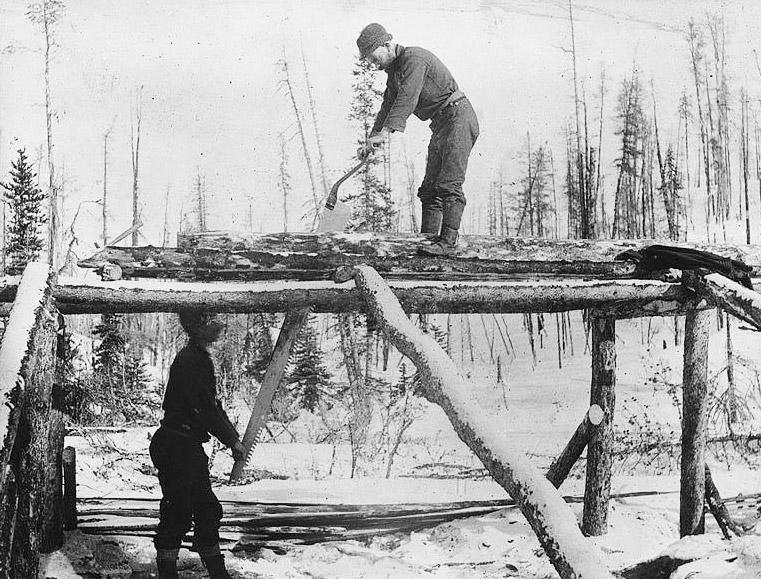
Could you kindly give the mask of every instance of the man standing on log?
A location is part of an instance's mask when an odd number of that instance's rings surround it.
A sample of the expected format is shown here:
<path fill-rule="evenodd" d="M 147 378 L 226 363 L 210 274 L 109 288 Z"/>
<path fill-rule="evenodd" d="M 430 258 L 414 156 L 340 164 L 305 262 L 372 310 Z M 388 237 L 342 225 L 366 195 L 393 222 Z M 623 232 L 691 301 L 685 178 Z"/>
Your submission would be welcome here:
<path fill-rule="evenodd" d="M 213 435 L 232 450 L 233 457 L 237 460 L 245 458 L 245 450 L 233 425 L 217 400 L 214 367 L 208 349 L 220 336 L 223 326 L 213 314 L 191 311 L 180 313 L 180 322 L 190 341 L 177 355 L 172 364 L 163 403 L 164 417 L 150 444 L 150 456 L 157 470 L 163 496 L 160 505 L 160 518 L 154 541 L 157 554 L 157 566 L 160 579 L 178 579 L 177 560 L 182 539 L 194 523 L 193 547 L 199 554 L 212 579 L 229 579 L 219 545 L 219 529 L 222 517 L 222 507 L 213 492 L 210 482 L 207 456 L 202 445 Z"/>
<path fill-rule="evenodd" d="M 423 121 L 430 120 L 432 134 L 428 149 L 425 175 L 418 192 L 422 205 L 421 233 L 434 242 L 421 247 L 418 253 L 434 256 L 452 255 L 456 246 L 462 214 L 466 203 L 462 188 L 470 153 L 479 134 L 479 126 L 475 111 L 446 66 L 432 53 L 420 47 L 406 47 L 391 42 L 392 37 L 381 24 L 371 23 L 362 30 L 357 40 L 361 60 L 367 60 L 386 72 L 388 77 L 381 107 L 367 143 L 359 152 L 361 158 L 371 153 L 394 131 L 404 132 L 407 119 L 413 113 Z"/>

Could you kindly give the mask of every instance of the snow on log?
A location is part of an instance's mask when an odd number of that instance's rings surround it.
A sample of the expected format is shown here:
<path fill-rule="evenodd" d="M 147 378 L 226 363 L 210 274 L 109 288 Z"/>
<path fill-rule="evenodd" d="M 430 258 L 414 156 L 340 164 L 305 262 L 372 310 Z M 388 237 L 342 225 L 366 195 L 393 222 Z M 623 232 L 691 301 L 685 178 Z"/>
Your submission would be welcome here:
<path fill-rule="evenodd" d="M 683 276 L 683 282 L 702 297 L 740 319 L 745 321 L 761 330 L 761 294 L 747 288 L 717 273 L 702 275 L 696 272 L 684 271 Z"/>
<path fill-rule="evenodd" d="M 39 261 L 27 265 L 18 287 L 18 298 L 14 301 L 0 346 L 0 435 L 2 439 L 2 462 L 0 466 L 0 489 L 4 485 L 7 472 L 6 466 L 15 440 L 17 423 L 20 416 L 20 402 L 26 386 L 25 381 L 30 378 L 35 362 L 36 349 L 40 346 L 34 341 L 35 331 L 47 321 L 50 315 L 46 309 L 47 303 L 51 295 L 50 272 L 48 265 Z"/>
<path fill-rule="evenodd" d="M 615 319 L 594 315 L 591 320 L 592 348 L 592 371 L 590 404 L 596 404 L 602 409 L 604 418 L 592 434 L 587 446 L 587 464 L 584 507 L 582 517 L 582 532 L 588 536 L 597 536 L 607 533 L 607 520 L 611 481 L 614 438 L 614 419 L 616 372 Z"/>
<path fill-rule="evenodd" d="M 561 577 L 566 578 L 612 578 L 603 562 L 602 553 L 581 534 L 573 513 L 553 486 L 513 444 L 502 428 L 488 419 L 470 394 L 474 387 L 461 376 L 456 366 L 430 335 L 424 334 L 413 325 L 400 306 L 394 295 L 377 272 L 370 267 L 361 266 L 356 269 L 355 279 L 371 310 L 396 348 L 414 362 L 424 382 L 427 397 L 442 407 L 461 439 L 474 451 L 497 482 L 502 485 L 518 504 Z"/>
<path fill-rule="evenodd" d="M 242 442 L 246 451 L 246 457 L 242 460 L 235 462 L 230 475 L 230 482 L 237 482 L 241 477 L 249 456 L 266 421 L 276 389 L 280 384 L 290 357 L 291 351 L 299 332 L 306 322 L 310 311 L 307 307 L 306 309 L 294 310 L 288 312 L 283 323 L 275 346 L 252 410 Z"/>
<path fill-rule="evenodd" d="M 596 404 L 592 404 L 561 454 L 556 458 L 547 471 L 546 478 L 552 483 L 555 488 L 559 488 L 565 480 L 572 467 L 576 463 L 597 427 L 603 420 L 604 416 L 604 412 L 600 406 Z"/>
<path fill-rule="evenodd" d="M 708 307 L 682 285 L 654 280 L 601 280 L 555 279 L 466 282 L 390 281 L 389 285 L 407 313 L 516 313 L 565 311 L 590 308 L 618 317 L 673 315 L 686 312 L 688 307 Z M 63 314 L 177 312 L 183 309 L 196 309 L 232 313 L 261 312 L 281 312 L 308 307 L 317 313 L 329 313 L 364 310 L 364 302 L 352 282 L 338 284 L 328 281 L 306 282 L 188 282 L 159 280 L 121 281 L 116 282 L 60 280 L 54 291 L 57 308 Z M 12 300 L 16 294 L 16 285 L 10 282 L 0 287 L 0 302 Z"/>
<path fill-rule="evenodd" d="M 99 269 L 109 263 L 118 265 L 125 277 L 171 277 L 183 279 L 236 279 L 249 281 L 267 279 L 328 279 L 331 271 L 341 266 L 369 264 L 388 278 L 417 278 L 421 275 L 441 279 L 488 274 L 503 275 L 579 275 L 611 278 L 631 277 L 635 267 L 632 262 L 615 260 L 619 253 L 652 244 L 646 240 L 551 240 L 536 238 L 501 238 L 493 236 L 461 236 L 456 256 L 446 259 L 417 256 L 417 249 L 423 238 L 415 234 L 354 233 L 236 234 L 225 231 L 180 235 L 178 248 L 134 247 L 108 247 L 79 262 L 79 266 Z M 761 274 L 761 246 L 716 246 L 674 244 L 679 246 L 709 250 L 720 255 L 745 261 Z"/>
<path fill-rule="evenodd" d="M 0 488 L 4 497 L 0 521 L 0 575 L 12 568 L 14 577 L 37 577 L 40 551 L 58 548 L 64 537 L 57 523 L 58 508 L 49 501 L 55 489 L 50 484 L 55 477 L 55 464 L 50 464 L 50 445 L 55 442 L 51 422 L 52 387 L 55 375 L 55 330 L 58 322 L 53 314 L 51 281 L 53 275 L 46 263 L 34 262 L 25 268 L 0 347 L 0 429 L 2 439 L 0 474 Z"/>
<path fill-rule="evenodd" d="M 711 311 L 691 311 L 686 315 L 684 337 L 682 439 L 680 490 L 680 537 L 704 533 L 705 461 L 707 413 L 708 373 L 707 367 Z"/>

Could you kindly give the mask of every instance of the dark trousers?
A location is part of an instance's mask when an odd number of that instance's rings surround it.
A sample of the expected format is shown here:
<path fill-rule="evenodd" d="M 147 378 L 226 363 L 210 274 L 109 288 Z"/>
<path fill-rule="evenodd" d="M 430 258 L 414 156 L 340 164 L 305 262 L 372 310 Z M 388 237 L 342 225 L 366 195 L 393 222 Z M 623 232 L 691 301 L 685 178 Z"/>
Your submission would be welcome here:
<path fill-rule="evenodd" d="M 466 202 L 462 188 L 465 178 L 469 155 L 479 135 L 479 127 L 477 117 L 468 98 L 464 98 L 445 108 L 432 118 L 430 126 L 432 133 L 428 148 L 425 176 L 417 194 L 424 207 L 441 210 L 454 203 L 464 206 Z"/>
<path fill-rule="evenodd" d="M 160 504 L 160 518 L 154 539 L 155 549 L 178 549 L 183 538 L 194 523 L 193 548 L 201 553 L 219 543 L 219 529 L 222 516 L 222 507 L 212 490 L 209 477 L 208 460 L 201 443 L 159 427 L 150 444 L 150 454 L 153 464 L 158 470 L 158 475 L 163 497 Z"/>

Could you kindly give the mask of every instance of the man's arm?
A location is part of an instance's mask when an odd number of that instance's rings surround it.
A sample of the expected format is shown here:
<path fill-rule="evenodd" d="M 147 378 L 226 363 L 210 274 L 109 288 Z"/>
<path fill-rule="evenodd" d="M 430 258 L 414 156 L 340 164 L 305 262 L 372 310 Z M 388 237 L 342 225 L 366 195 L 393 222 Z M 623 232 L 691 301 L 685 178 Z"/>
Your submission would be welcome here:
<path fill-rule="evenodd" d="M 407 118 L 412 114 L 416 107 L 421 93 L 429 65 L 422 59 L 413 57 L 405 61 L 400 71 L 400 77 L 398 82 L 397 93 L 391 102 L 384 120 L 381 126 L 392 131 L 404 132 Z"/>
<path fill-rule="evenodd" d="M 213 374 L 213 369 L 207 367 L 203 360 L 198 360 L 197 364 L 189 365 L 184 363 L 179 369 L 181 374 L 179 378 L 185 386 L 185 391 L 192 411 L 203 426 L 226 446 L 233 447 L 239 442 L 239 435 L 214 395 L 214 383 L 208 383 L 208 376 Z"/>
<path fill-rule="evenodd" d="M 371 137 L 377 134 L 382 130 L 390 108 L 393 102 L 395 101 L 397 93 L 390 85 L 389 87 L 390 81 L 389 81 L 383 95 L 383 99 L 380 110 L 376 116 L 372 131 L 370 135 Z"/>

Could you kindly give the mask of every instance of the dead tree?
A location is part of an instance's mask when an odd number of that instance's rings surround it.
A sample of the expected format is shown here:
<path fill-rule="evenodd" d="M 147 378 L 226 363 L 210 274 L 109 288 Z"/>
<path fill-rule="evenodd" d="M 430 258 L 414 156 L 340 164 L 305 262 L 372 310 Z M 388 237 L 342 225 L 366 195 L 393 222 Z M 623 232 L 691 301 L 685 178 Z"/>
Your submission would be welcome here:
<path fill-rule="evenodd" d="M 139 208 L 139 155 L 141 132 L 142 110 L 142 87 L 139 87 L 134 109 L 131 112 L 131 129 L 130 140 L 132 171 L 132 227 L 135 228 L 132 233 L 132 245 L 137 247 L 139 233 L 137 228 L 140 221 Z"/>
<path fill-rule="evenodd" d="M 50 76 L 50 67 L 53 56 L 53 52 L 56 46 L 55 33 L 56 23 L 63 17 L 65 6 L 62 0 L 41 0 L 41 2 L 32 4 L 28 10 L 27 15 L 33 23 L 41 25 L 44 35 L 44 74 L 47 154 L 48 174 L 48 196 L 50 207 L 48 220 L 49 230 L 49 262 L 52 267 L 57 267 L 57 251 L 59 228 L 59 213 L 58 186 L 56 182 L 54 158 L 53 151 L 54 147 L 53 138 L 53 119 L 55 115 L 52 102 Z"/>

